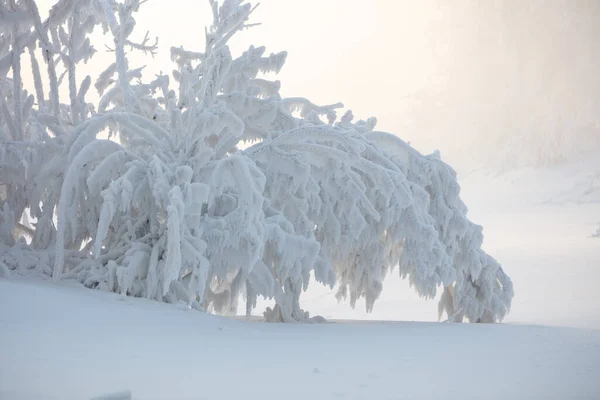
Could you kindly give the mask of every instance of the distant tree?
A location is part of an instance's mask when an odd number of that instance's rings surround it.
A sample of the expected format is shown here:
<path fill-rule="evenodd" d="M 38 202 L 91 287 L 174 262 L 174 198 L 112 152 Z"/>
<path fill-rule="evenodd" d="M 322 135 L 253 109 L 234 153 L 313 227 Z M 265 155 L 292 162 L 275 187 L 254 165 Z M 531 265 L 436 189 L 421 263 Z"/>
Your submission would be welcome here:
<path fill-rule="evenodd" d="M 55 281 L 74 278 L 88 287 L 226 313 L 234 312 L 240 295 L 244 295 L 248 314 L 256 305 L 258 296 L 275 299 L 277 305 L 264 314 L 271 321 L 304 321 L 309 315 L 300 308 L 300 296 L 313 274 L 318 282 L 339 287 L 339 298 L 349 297 L 352 306 L 362 297 L 371 311 L 387 274 L 397 267 L 423 297 L 434 297 L 438 286 L 446 287 L 440 309 L 457 318 L 480 322 L 500 321 L 508 312 L 513 294 L 512 283 L 495 260 L 482 251 L 482 228 L 468 221 L 454 171 L 436 155 L 424 156 L 395 136 L 373 131 L 376 119 L 354 122 L 349 110 L 338 120 L 335 112 L 343 105 L 318 106 L 303 98 L 284 98 L 279 94 L 280 82 L 265 79 L 261 74 L 280 71 L 287 53 L 265 55 L 264 47 L 251 47 L 237 58 L 232 56 L 227 44 L 232 35 L 246 28 L 253 8 L 242 0 L 210 1 L 213 17 L 203 52 L 170 48 L 177 70 L 144 83 L 140 68 L 130 67 L 126 51 L 154 52 L 157 46 L 146 38 L 140 44 L 131 38 L 140 1 L 85 0 L 57 2 L 43 22 L 34 1 L 1 1 L 2 35 L 0 42 L 0 189 L 0 260 L 3 271 L 51 276 Z M 114 38 L 114 61 L 95 79 L 78 76 L 77 66 L 91 58 L 95 51 L 87 35 L 98 25 Z M 29 56 L 35 92 L 24 89 L 22 57 Z M 95 105 L 85 101 L 92 84 L 101 97 Z M 61 86 L 68 86 L 68 100 L 60 101 Z M 256 143 L 243 151 L 237 147 L 243 141 Z M 46 86 L 42 78 L 41 62 L 46 67 Z"/>

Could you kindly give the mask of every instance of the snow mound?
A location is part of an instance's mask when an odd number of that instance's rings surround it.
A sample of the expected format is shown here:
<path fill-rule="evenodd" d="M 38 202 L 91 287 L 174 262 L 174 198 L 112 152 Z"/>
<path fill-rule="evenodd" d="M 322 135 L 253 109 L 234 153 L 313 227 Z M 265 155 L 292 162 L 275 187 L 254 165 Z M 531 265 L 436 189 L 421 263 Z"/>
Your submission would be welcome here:
<path fill-rule="evenodd" d="M 0 46 L 1 106 L 0 141 L 0 277 L 15 274 L 50 276 L 55 282 L 72 278 L 90 288 L 170 303 L 184 302 L 192 309 L 234 314 L 241 296 L 250 315 L 259 298 L 274 299 L 276 304 L 263 314 L 271 321 L 307 321 L 310 315 L 300 307 L 300 297 L 312 280 L 339 288 L 338 299 L 348 298 L 352 307 L 361 298 L 370 312 L 381 294 L 385 277 L 396 269 L 425 298 L 434 298 L 441 287 L 444 293 L 438 310 L 457 320 L 500 322 L 509 312 L 513 295 L 513 284 L 498 262 L 482 250 L 482 228 L 469 220 L 454 170 L 435 154 L 424 156 L 393 135 L 373 131 L 377 119 L 356 120 L 349 109 L 338 119 L 343 104 L 317 105 L 302 97 L 283 98 L 279 81 L 267 80 L 282 69 L 288 53 L 267 54 L 265 48 L 252 46 L 235 57 L 227 44 L 234 35 L 250 26 L 248 20 L 255 7 L 242 0 L 209 1 L 214 22 L 205 30 L 206 42 L 203 52 L 171 47 L 171 55 L 176 71 L 146 81 L 141 68 L 131 67 L 127 55 L 133 51 L 154 54 L 157 45 L 145 37 L 140 43 L 132 39 L 138 11 L 145 1 L 58 1 L 43 23 L 35 1 L 15 3 L 14 19 L 6 18 L 6 46 Z M 85 100 L 93 79 L 80 72 L 95 52 L 90 33 L 96 25 L 114 40 L 114 59 L 92 83 L 101 98 L 94 104 Z M 21 58 L 27 48 L 31 69 L 22 68 Z M 31 74 L 34 88 L 26 88 L 22 74 Z M 46 77 L 50 92 L 43 91 Z"/>

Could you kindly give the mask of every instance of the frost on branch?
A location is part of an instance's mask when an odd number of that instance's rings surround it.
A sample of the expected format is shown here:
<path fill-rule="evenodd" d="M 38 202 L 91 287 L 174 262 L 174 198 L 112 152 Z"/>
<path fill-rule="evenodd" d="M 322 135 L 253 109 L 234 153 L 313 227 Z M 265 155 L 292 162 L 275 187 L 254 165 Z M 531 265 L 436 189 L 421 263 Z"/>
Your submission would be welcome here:
<path fill-rule="evenodd" d="M 483 241 L 482 227 L 474 224 L 466 218 L 467 209 L 459 196 L 460 189 L 453 169 L 442 161 L 437 153 L 429 156 L 421 155 L 396 136 L 380 132 L 372 132 L 365 135 L 386 150 L 395 164 L 408 167 L 407 178 L 415 184 L 416 191 L 426 192 L 427 200 L 419 203 L 426 207 L 426 211 L 430 216 L 445 256 L 443 262 L 452 272 L 451 280 L 443 280 L 445 288 L 439 306 L 440 313 L 445 312 L 456 320 L 465 317 L 472 321 L 492 322 L 508 312 L 513 295 L 512 283 L 499 264 L 480 248 Z M 400 275 L 408 277 L 419 293 L 423 294 L 431 285 L 421 280 L 422 272 L 413 269 L 414 264 L 406 269 L 401 261 L 400 266 Z"/>
<path fill-rule="evenodd" d="M 338 297 L 354 304 L 364 297 L 369 312 L 382 291 L 385 277 L 396 268 L 423 297 L 433 298 L 440 286 L 444 288 L 439 310 L 454 318 L 482 322 L 500 321 L 509 310 L 513 286 L 497 262 L 481 250 L 482 230 L 467 219 L 454 171 L 436 155 L 424 156 L 393 135 L 373 131 L 376 119 L 354 122 L 350 110 L 337 119 L 342 104 L 317 105 L 304 98 L 282 98 L 279 82 L 266 79 L 266 74 L 280 72 L 287 53 L 267 54 L 264 47 L 251 47 L 236 58 L 229 52 L 228 39 L 246 27 L 253 6 L 240 0 L 210 1 L 214 19 L 201 52 L 172 46 L 170 55 L 176 67 L 171 76 L 161 75 L 145 83 L 142 67 L 129 66 L 128 51 L 154 54 L 157 46 L 146 37 L 139 43 L 132 39 L 140 1 L 82 0 L 57 3 L 43 22 L 33 0 L 18 3 L 3 1 L 1 7 L 3 36 L 0 40 L 0 230 L 0 274 L 7 276 L 12 272 L 78 280 L 88 287 L 166 302 L 183 302 L 193 308 L 235 314 L 240 296 L 245 299 L 247 314 L 253 311 L 259 297 L 273 298 L 276 305 L 264 313 L 270 321 L 304 321 L 309 316 L 301 307 L 301 295 L 313 277 L 322 284 L 338 287 Z M 110 52 L 115 58 L 96 79 L 81 74 L 81 66 L 96 53 L 88 35 L 98 25 L 115 40 Z M 29 56 L 33 86 L 31 93 L 23 86 L 21 57 Z M 90 88 L 101 96 L 96 105 L 85 101 Z M 245 142 L 255 144 L 242 151 L 237 146 Z"/>

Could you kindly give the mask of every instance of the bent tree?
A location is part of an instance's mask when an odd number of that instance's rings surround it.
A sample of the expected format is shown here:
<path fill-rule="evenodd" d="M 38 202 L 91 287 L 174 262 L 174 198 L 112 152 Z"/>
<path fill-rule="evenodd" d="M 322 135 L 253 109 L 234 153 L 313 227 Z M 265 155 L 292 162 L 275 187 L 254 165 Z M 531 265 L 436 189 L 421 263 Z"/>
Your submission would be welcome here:
<path fill-rule="evenodd" d="M 275 299 L 275 306 L 264 311 L 270 321 L 303 321 L 309 316 L 300 306 L 300 296 L 312 280 L 338 288 L 338 299 L 365 300 L 370 311 L 382 290 L 385 277 L 396 269 L 422 296 L 432 298 L 443 287 L 439 310 L 456 320 L 491 322 L 501 320 L 508 313 L 513 295 L 512 283 L 499 264 L 482 250 L 482 228 L 468 220 L 454 170 L 440 159 L 439 153 L 424 156 L 396 136 L 374 130 L 376 119 L 355 121 L 350 110 L 338 117 L 342 104 L 319 106 L 303 98 L 285 98 L 279 94 L 280 83 L 266 78 L 283 67 L 287 53 L 267 54 L 264 47 L 252 47 L 234 57 L 227 44 L 233 35 L 247 28 L 253 6 L 241 0 L 210 1 L 213 19 L 202 51 L 171 47 L 175 71 L 149 80 L 127 59 L 130 52 L 154 53 L 157 45 L 146 37 L 138 43 L 132 37 L 141 0 L 59 0 L 42 20 L 35 0 L 0 1 L 0 112 L 0 271 L 4 274 L 35 274 L 60 279 L 75 279 L 88 287 L 166 302 L 183 302 L 196 309 L 233 313 L 241 296 L 250 314 L 260 296 Z M 95 56 L 90 34 L 98 27 L 114 38 L 114 60 L 95 78 L 82 75 L 81 65 Z M 88 102 L 89 90 L 96 90 L 99 100 Z M 25 87 L 24 73 L 34 87 Z"/>

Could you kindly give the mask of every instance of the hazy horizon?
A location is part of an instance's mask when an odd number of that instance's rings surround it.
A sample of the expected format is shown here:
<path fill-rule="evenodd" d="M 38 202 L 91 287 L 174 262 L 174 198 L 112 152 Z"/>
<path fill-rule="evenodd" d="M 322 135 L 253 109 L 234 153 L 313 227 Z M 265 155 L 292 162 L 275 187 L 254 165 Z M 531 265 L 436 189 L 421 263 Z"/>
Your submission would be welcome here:
<path fill-rule="evenodd" d="M 356 119 L 378 118 L 377 129 L 394 133 L 425 153 L 440 149 L 443 158 L 461 172 L 467 172 L 492 161 L 497 166 L 538 164 L 570 157 L 600 144 L 600 73 L 600 57 L 595 50 L 600 34 L 600 3 L 592 0 L 543 2 L 490 1 L 485 3 L 464 0 L 448 5 L 440 1 L 351 1 L 327 0 L 283 1 L 265 0 L 257 7 L 250 22 L 261 24 L 237 35 L 231 42 L 232 54 L 238 55 L 250 46 L 265 46 L 267 53 L 288 51 L 287 61 L 277 78 L 282 84 L 282 96 L 305 97 L 318 104 L 344 103 L 345 109 L 352 109 Z M 150 37 L 158 37 L 159 49 L 155 58 L 129 51 L 130 67 L 146 65 L 143 79 L 148 80 L 160 72 L 169 73 L 175 68 L 169 54 L 171 45 L 201 52 L 204 46 L 204 27 L 211 23 L 209 1 L 185 0 L 164 1 L 154 0 L 145 4 L 136 15 L 136 37 L 141 38 L 148 30 Z M 90 73 L 93 78 L 113 61 L 113 54 L 96 42 L 97 52 L 82 72 Z M 39 1 L 40 12 L 45 16 L 52 1 Z"/>

